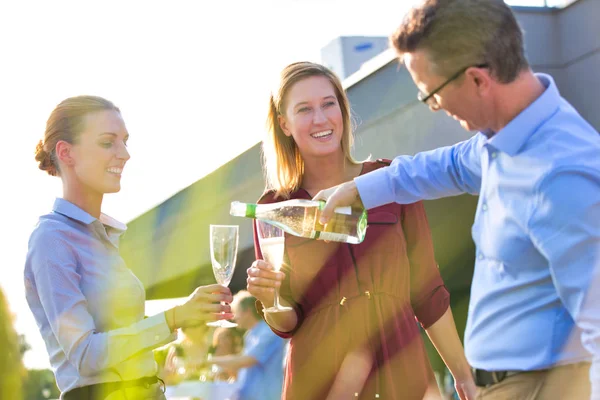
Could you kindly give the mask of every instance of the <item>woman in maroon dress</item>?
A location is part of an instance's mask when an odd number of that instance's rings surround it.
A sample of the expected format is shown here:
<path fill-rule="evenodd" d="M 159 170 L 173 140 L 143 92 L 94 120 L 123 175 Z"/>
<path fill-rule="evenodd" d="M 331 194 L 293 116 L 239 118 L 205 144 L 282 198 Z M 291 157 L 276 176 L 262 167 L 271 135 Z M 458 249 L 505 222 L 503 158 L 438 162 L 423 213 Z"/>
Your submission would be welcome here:
<path fill-rule="evenodd" d="M 462 399 L 471 398 L 474 386 L 449 307 L 449 295 L 440 276 L 434 257 L 429 227 L 421 202 L 409 205 L 389 204 L 368 211 L 368 227 L 365 240 L 357 245 L 311 240 L 285 235 L 286 263 L 278 274 L 264 261 L 255 235 L 256 261 L 248 271 L 248 290 L 260 301 L 259 308 L 273 306 L 274 286 L 279 285 L 283 304 L 291 306 L 294 311 L 265 314 L 265 320 L 276 334 L 291 339 L 286 368 L 283 398 L 288 400 L 349 399 L 407 399 L 440 398 L 420 334 L 418 323 L 424 328 L 455 378 Z M 387 164 L 385 160 L 358 162 L 351 156 L 352 139 L 349 103 L 338 78 L 328 69 L 318 64 L 302 62 L 289 65 L 282 71 L 278 90 L 272 93 L 268 119 L 268 133 L 263 143 L 267 190 L 258 202 L 268 203 L 297 198 L 310 199 L 321 190 L 342 183 Z"/>

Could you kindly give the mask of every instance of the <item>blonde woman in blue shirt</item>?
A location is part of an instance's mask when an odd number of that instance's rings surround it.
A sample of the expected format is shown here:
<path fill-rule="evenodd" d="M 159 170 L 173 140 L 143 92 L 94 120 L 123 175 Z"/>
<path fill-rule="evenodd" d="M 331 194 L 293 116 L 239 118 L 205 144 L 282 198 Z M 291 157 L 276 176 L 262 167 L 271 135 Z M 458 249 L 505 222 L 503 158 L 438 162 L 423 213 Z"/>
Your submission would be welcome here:
<path fill-rule="evenodd" d="M 152 350 L 175 339 L 176 329 L 232 317 L 230 306 L 218 303 L 233 301 L 229 289 L 219 285 L 211 285 L 197 288 L 184 304 L 149 318 L 144 318 L 145 291 L 143 285 L 127 267 L 119 254 L 119 237 L 126 229 L 125 225 L 102 213 L 101 207 L 104 194 L 119 192 L 122 171 L 130 157 L 127 147 L 128 133 L 119 109 L 111 102 L 99 97 L 80 96 L 66 99 L 57 106 L 48 119 L 44 139 L 38 143 L 35 156 L 40 169 L 61 178 L 63 185 L 63 197 L 56 200 L 52 212 L 41 217 L 30 238 L 24 276 L 28 304 L 33 313 L 46 346 L 62 399 L 104 399 L 109 400 L 164 399 L 163 389 L 156 376 L 157 367 Z"/>

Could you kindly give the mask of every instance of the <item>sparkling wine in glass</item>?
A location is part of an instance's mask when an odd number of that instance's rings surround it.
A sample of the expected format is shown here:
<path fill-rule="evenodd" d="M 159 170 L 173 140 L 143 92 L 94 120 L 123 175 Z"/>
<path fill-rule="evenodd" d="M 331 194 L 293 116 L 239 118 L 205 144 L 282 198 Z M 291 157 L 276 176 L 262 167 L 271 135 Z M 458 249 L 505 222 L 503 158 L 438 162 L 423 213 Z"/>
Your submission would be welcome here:
<path fill-rule="evenodd" d="M 272 265 L 275 271 L 279 271 L 283 263 L 284 256 L 285 242 L 284 231 L 280 228 L 263 221 L 257 220 L 256 221 L 260 248 L 265 261 Z M 293 308 L 280 305 L 279 290 L 275 287 L 274 303 L 273 307 L 270 307 L 263 310 L 265 312 L 280 312 L 291 311 Z"/>
<path fill-rule="evenodd" d="M 217 283 L 227 287 L 232 279 L 235 267 L 238 247 L 239 235 L 239 225 L 210 225 L 210 251 L 213 273 Z M 223 320 L 206 323 L 208 326 L 229 328 L 238 326 L 238 324 Z"/>

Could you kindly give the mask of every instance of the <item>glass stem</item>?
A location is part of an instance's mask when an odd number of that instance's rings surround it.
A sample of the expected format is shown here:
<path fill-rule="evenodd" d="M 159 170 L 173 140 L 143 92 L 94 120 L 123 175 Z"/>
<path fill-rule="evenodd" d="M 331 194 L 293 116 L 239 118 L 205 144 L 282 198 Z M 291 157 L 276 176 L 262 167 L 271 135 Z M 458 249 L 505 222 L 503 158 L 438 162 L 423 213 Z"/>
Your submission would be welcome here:
<path fill-rule="evenodd" d="M 279 292 L 279 287 L 275 287 L 274 290 L 274 301 L 273 308 L 278 309 L 282 308 L 281 307 L 280 305 Z"/>

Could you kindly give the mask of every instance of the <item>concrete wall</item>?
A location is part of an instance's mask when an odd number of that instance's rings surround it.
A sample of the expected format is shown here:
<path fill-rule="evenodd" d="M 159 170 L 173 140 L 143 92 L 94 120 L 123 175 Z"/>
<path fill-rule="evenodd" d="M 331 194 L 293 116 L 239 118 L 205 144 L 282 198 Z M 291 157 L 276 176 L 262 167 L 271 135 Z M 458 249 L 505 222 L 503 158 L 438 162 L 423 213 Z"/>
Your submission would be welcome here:
<path fill-rule="evenodd" d="M 596 129 L 600 131 L 600 4 L 599 0 L 582 0 L 573 4 L 558 14 L 557 29 L 561 51 L 560 66 L 562 73 L 561 90 L 563 94 L 572 104 Z"/>
<path fill-rule="evenodd" d="M 214 282 L 210 261 L 209 248 L 209 224 L 238 224 L 240 228 L 240 236 L 237 268 L 232 287 L 239 289 L 245 279 L 245 271 L 253 260 L 252 244 L 251 221 L 241 218 L 234 218 L 229 215 L 229 206 L 231 201 L 236 200 L 251 202 L 256 201 L 263 191 L 264 183 L 261 171 L 259 146 L 256 145 L 217 170 L 174 195 L 163 203 L 130 222 L 121 242 L 121 253 L 128 266 L 132 269 L 147 289 L 147 299 L 187 296 L 198 285 Z"/>
<path fill-rule="evenodd" d="M 342 79 L 344 79 L 358 70 L 359 70 L 362 64 L 388 48 L 388 41 L 387 37 L 351 36 L 343 36 L 335 39 L 321 49 L 321 62 L 337 74 Z"/>

